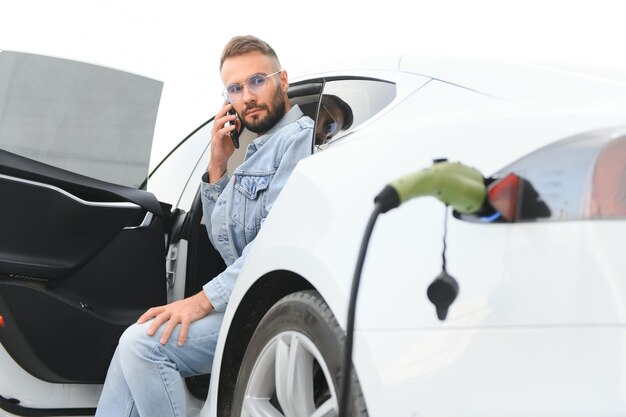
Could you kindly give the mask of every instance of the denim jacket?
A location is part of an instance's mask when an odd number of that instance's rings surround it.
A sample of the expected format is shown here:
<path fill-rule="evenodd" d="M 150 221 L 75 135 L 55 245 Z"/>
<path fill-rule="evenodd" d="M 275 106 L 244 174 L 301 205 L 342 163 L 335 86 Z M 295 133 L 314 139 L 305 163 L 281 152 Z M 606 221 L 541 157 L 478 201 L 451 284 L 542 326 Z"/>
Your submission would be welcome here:
<path fill-rule="evenodd" d="M 311 155 L 313 135 L 313 120 L 303 115 L 297 104 L 273 127 L 263 135 L 258 137 L 247 147 L 244 161 L 234 172 L 232 177 L 226 174 L 212 185 L 208 183 L 207 173 L 203 175 L 201 186 L 201 194 L 204 216 L 209 237 L 214 247 L 219 251 L 227 266 L 223 272 L 203 286 L 203 290 L 217 312 L 224 312 L 238 275 L 255 238 L 264 220 L 291 173 L 302 158 Z"/>

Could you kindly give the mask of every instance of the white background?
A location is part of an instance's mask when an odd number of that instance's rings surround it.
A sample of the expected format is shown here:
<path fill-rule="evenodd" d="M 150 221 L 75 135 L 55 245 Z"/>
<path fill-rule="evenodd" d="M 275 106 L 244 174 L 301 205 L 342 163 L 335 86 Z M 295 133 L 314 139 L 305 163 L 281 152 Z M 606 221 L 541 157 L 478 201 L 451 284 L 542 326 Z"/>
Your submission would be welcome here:
<path fill-rule="evenodd" d="M 117 68 L 165 81 L 152 155 L 152 165 L 158 162 L 170 148 L 216 111 L 221 103 L 220 93 L 222 89 L 218 68 L 222 46 L 234 35 L 253 34 L 267 41 L 277 52 L 284 68 L 291 76 L 305 73 L 308 65 L 333 62 L 343 56 L 381 55 L 399 52 L 506 58 L 518 58 L 607 67 L 612 70 L 626 69 L 626 1 L 581 0 L 435 0 L 431 1 L 387 0 L 252 1 L 212 0 L 11 0 L 0 2 L 0 48 L 63 57 Z"/>

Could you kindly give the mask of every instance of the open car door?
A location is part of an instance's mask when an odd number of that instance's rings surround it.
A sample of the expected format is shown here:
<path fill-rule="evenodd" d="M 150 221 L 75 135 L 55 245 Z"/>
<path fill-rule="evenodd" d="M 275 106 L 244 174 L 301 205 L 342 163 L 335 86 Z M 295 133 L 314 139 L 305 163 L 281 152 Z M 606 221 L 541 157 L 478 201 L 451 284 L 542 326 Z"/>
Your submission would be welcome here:
<path fill-rule="evenodd" d="M 19 415 L 73 415 L 92 412 L 119 336 L 146 308 L 166 303 L 164 217 L 165 211 L 153 195 L 139 188 L 146 178 L 162 82 L 108 68 L 56 58 L 6 51 L 1 51 L 0 57 L 0 409 Z"/>

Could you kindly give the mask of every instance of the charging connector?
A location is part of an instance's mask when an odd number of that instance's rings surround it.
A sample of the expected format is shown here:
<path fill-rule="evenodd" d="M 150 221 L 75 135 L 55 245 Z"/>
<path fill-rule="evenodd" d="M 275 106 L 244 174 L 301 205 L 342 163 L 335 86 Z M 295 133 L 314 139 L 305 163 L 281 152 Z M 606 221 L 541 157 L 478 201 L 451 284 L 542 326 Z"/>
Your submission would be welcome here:
<path fill-rule="evenodd" d="M 343 367 L 344 371 L 339 400 L 339 417 L 346 417 L 351 396 L 350 388 L 356 305 L 362 270 L 373 229 L 379 215 L 387 212 L 414 198 L 422 196 L 433 196 L 462 213 L 476 213 L 483 207 L 487 194 L 484 178 L 478 171 L 462 164 L 437 161 L 431 167 L 402 177 L 385 186 L 374 199 L 375 207 L 368 221 L 358 256 L 352 283 L 349 302 Z M 442 320 L 446 319 L 448 308 L 458 294 L 458 283 L 446 272 L 444 263 L 443 271 L 428 288 L 427 294 L 430 300 L 435 304 L 438 318 Z"/>

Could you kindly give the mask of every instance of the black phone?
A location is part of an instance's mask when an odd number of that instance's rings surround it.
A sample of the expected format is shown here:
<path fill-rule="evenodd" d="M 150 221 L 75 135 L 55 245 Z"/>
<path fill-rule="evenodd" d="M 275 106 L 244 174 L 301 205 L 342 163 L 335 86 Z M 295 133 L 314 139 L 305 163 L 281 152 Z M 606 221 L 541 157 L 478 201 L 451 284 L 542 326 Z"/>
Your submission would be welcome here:
<path fill-rule="evenodd" d="M 239 149 L 239 134 L 240 132 L 236 129 L 230 132 L 230 135 L 234 145 L 236 149 Z M 236 112 L 232 109 L 227 113 L 230 115 L 236 115 Z M 228 124 L 226 125 L 231 125 L 235 123 L 230 121 L 226 123 Z"/>

